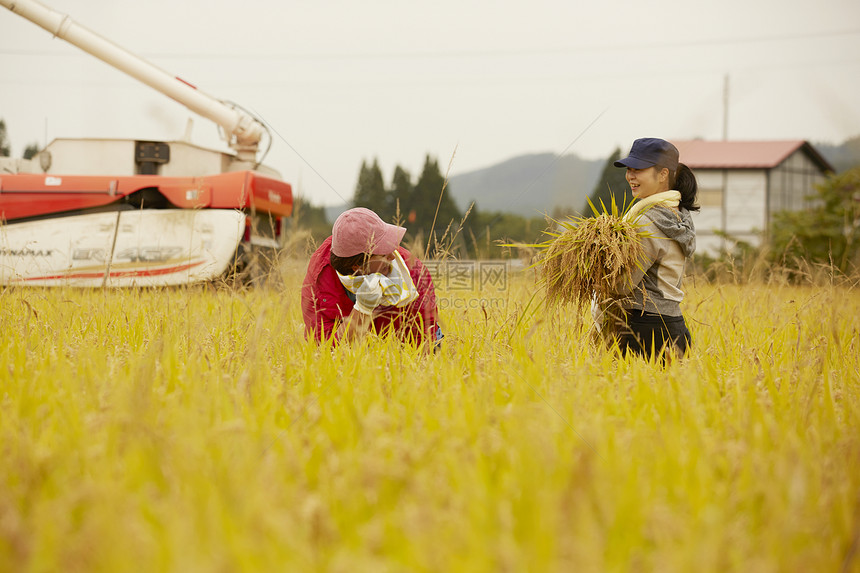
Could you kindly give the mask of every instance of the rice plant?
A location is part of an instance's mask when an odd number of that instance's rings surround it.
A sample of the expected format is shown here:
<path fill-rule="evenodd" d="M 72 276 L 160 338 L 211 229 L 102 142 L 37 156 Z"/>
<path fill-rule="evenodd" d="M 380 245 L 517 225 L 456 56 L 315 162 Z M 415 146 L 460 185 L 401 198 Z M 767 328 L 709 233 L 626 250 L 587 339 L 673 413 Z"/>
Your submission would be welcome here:
<path fill-rule="evenodd" d="M 608 299 L 621 287 L 629 272 L 639 264 L 643 251 L 641 240 L 643 232 L 640 224 L 624 217 L 624 208 L 619 208 L 613 199 L 608 209 L 601 201 L 601 210 L 589 201 L 594 217 L 579 216 L 555 222 L 556 230 L 545 231 L 551 238 L 542 243 L 528 246 L 542 251 L 538 264 L 547 302 L 551 304 L 569 303 L 578 310 L 590 303 L 593 299 L 602 300 Z"/>
<path fill-rule="evenodd" d="M 132 290 L 6 289 L 0 293 L 0 563 L 1 571 L 688 571 L 857 571 L 860 524 L 860 294 L 850 285 L 717 285 L 690 279 L 685 307 L 697 349 L 693 357 L 661 367 L 632 357 L 621 358 L 592 343 L 576 311 L 559 312 L 530 304 L 536 288 L 533 270 L 508 273 L 505 284 L 467 284 L 437 276 L 445 340 L 441 352 L 429 355 L 391 339 L 371 337 L 355 345 L 323 349 L 303 337 L 298 293 L 304 266 L 290 262 L 277 287 L 237 291 L 205 288 Z"/>

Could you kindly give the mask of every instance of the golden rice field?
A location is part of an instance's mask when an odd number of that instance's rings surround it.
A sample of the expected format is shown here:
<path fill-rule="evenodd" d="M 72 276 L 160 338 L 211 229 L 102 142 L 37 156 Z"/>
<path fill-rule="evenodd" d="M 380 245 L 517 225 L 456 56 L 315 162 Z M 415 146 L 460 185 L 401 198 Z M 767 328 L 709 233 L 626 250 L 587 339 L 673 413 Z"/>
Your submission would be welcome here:
<path fill-rule="evenodd" d="M 300 264 L 285 267 L 283 286 L 241 291 L 205 288 L 136 291 L 7 288 L 0 295 L 0 571 L 66 571 L 587 571 L 860 571 L 860 290 L 843 286 L 713 285 L 692 281 L 685 307 L 696 345 L 693 358 L 661 367 L 636 359 L 618 359 L 589 342 L 585 317 L 538 306 L 532 274 L 510 275 L 505 286 L 466 291 L 440 283 L 445 336 L 443 352 L 430 356 L 385 339 L 329 351 L 304 341 L 299 306 Z"/>

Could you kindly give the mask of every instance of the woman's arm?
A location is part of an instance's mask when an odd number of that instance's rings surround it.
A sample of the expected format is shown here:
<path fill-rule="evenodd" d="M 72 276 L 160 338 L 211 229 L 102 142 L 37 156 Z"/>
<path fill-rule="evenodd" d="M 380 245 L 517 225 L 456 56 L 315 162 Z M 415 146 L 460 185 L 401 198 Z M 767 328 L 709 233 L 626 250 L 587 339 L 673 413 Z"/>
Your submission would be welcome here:
<path fill-rule="evenodd" d="M 372 316 L 361 312 L 353 308 L 351 312 L 340 322 L 335 332 L 334 337 L 337 341 L 350 342 L 361 338 L 367 333 L 372 323 Z"/>
<path fill-rule="evenodd" d="M 426 266 L 418 259 L 413 257 L 410 263 L 410 272 L 417 291 L 419 292 L 419 296 L 412 304 L 417 307 L 421 322 L 424 337 L 431 345 L 435 342 L 438 314 L 437 303 L 434 284 L 430 273 Z"/>
<path fill-rule="evenodd" d="M 650 220 L 641 229 L 641 241 L 643 252 L 636 265 L 631 269 L 626 269 L 613 285 L 613 294 L 620 298 L 628 296 L 639 284 L 648 270 L 656 261 L 660 259 L 665 248 L 666 238 Z"/>
<path fill-rule="evenodd" d="M 335 334 L 336 340 L 350 342 L 363 336 L 368 330 L 373 321 L 374 312 L 383 300 L 383 292 L 378 275 L 367 275 L 355 292 L 355 302 L 351 311 L 339 325 Z"/>

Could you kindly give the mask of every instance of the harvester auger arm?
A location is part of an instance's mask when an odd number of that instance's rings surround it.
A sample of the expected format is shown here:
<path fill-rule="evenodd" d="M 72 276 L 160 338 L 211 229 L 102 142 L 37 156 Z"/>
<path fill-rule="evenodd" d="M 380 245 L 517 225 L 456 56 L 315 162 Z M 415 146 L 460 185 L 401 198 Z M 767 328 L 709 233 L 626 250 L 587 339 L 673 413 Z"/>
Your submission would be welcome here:
<path fill-rule="evenodd" d="M 180 103 L 196 113 L 213 121 L 223 129 L 228 144 L 236 153 L 239 160 L 253 164 L 256 160 L 259 143 L 267 129 L 260 121 L 240 108 L 212 97 L 186 82 L 174 76 L 89 29 L 77 23 L 67 15 L 59 12 L 35 0 L 0 0 L 0 5 L 45 29 L 53 35 L 72 44 Z"/>

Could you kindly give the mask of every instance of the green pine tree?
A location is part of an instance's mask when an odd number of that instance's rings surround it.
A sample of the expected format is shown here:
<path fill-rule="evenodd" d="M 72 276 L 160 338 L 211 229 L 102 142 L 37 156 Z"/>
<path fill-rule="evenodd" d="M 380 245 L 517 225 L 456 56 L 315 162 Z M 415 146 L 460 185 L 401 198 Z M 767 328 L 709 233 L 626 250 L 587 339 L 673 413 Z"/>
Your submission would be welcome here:
<path fill-rule="evenodd" d="M 395 167 L 390 194 L 394 212 L 394 217 L 391 221 L 397 224 L 405 224 L 412 207 L 411 201 L 413 193 L 413 185 L 411 179 L 411 175 L 399 165 Z"/>
<path fill-rule="evenodd" d="M 432 233 L 437 239 L 441 238 L 450 223 L 456 229 L 462 216 L 451 196 L 450 189 L 445 187 L 445 179 L 441 172 L 437 160 L 427 155 L 421 175 L 414 187 L 407 216 L 410 231 L 415 237 L 419 232 L 426 238 L 431 238 Z"/>
<path fill-rule="evenodd" d="M 629 185 L 626 180 L 626 172 L 624 168 L 615 167 L 613 163 L 621 158 L 621 150 L 616 148 L 608 160 L 596 185 L 589 198 L 590 202 L 599 211 L 603 211 L 602 203 L 606 210 L 610 210 L 613 197 L 618 208 L 627 207 L 634 200 Z M 585 204 L 583 211 L 586 215 L 591 216 L 593 212 L 590 206 Z"/>
<path fill-rule="evenodd" d="M 389 220 L 393 214 L 389 195 L 386 191 L 382 174 L 376 158 L 370 167 L 363 160 L 353 200 L 354 207 L 365 207 L 375 212 L 384 220 Z"/>
<path fill-rule="evenodd" d="M 23 155 L 23 159 L 27 160 L 32 159 L 35 155 L 39 153 L 40 149 L 38 143 L 31 143 L 25 147 Z"/>
<path fill-rule="evenodd" d="M 11 154 L 11 148 L 10 144 L 8 140 L 7 131 L 5 120 L 0 119 L 0 157 L 9 157 Z"/>

